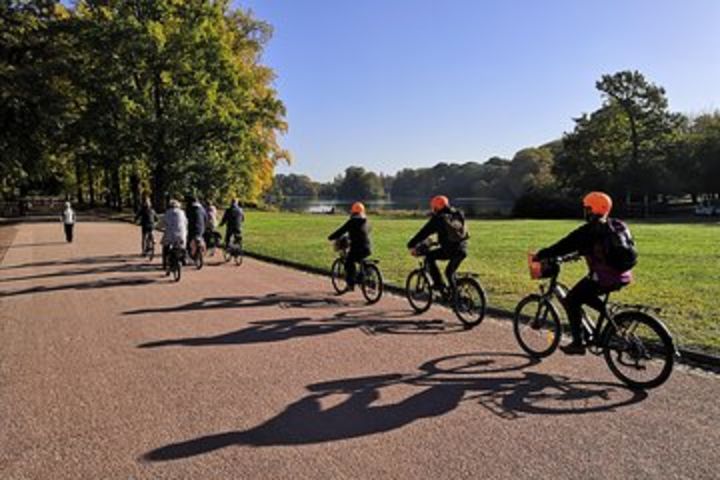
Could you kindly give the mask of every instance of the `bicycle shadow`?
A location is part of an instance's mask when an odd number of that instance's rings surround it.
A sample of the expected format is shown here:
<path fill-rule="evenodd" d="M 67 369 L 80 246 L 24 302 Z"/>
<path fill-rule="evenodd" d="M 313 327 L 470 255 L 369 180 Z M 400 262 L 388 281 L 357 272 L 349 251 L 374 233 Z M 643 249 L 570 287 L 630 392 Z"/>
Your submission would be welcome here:
<path fill-rule="evenodd" d="M 441 320 L 399 320 L 390 313 L 388 318 L 383 318 L 377 313 L 364 317 L 353 312 L 339 312 L 332 316 L 324 318 L 298 317 L 257 321 L 251 321 L 250 326 L 237 330 L 217 335 L 200 337 L 191 337 L 160 340 L 143 343 L 136 347 L 142 349 L 175 346 L 197 347 L 202 346 L 219 346 L 270 343 L 306 337 L 336 333 L 349 329 L 360 328 L 363 333 L 374 335 L 380 333 L 403 333 L 432 334 L 449 333 L 465 331 L 462 326 L 448 326 Z"/>
<path fill-rule="evenodd" d="M 251 295 L 228 297 L 209 297 L 199 301 L 191 302 L 177 306 L 150 308 L 131 310 L 123 312 L 124 315 L 134 315 L 158 313 L 167 313 L 224 309 L 231 309 L 278 306 L 282 308 L 329 308 L 352 307 L 357 305 L 355 303 L 323 295 L 296 293 L 273 293 L 262 296 Z"/>
<path fill-rule="evenodd" d="M 378 434 L 398 429 L 420 420 L 448 414 L 465 402 L 478 403 L 504 419 L 511 420 L 525 414 L 557 415 L 586 413 L 613 410 L 642 401 L 648 394 L 627 389 L 621 385 L 598 382 L 579 382 L 563 377 L 523 371 L 517 376 L 488 376 L 518 371 L 538 362 L 521 354 L 477 353 L 443 357 L 422 364 L 419 373 L 405 374 L 396 373 L 374 376 L 344 379 L 313 384 L 306 387 L 309 393 L 260 425 L 244 430 L 228 431 L 169 444 L 145 453 L 141 460 L 153 462 L 175 460 L 204 454 L 232 446 L 266 447 L 318 444 Z M 408 386 L 419 391 L 393 403 L 378 404 L 382 390 L 394 385 Z M 550 397 L 564 404 L 561 408 L 543 407 L 535 404 L 548 398 L 547 389 L 561 393 Z M 336 400 L 328 407 L 323 407 L 323 400 Z M 620 392 L 628 398 L 614 399 Z M 588 407 L 589 398 L 598 403 Z"/>

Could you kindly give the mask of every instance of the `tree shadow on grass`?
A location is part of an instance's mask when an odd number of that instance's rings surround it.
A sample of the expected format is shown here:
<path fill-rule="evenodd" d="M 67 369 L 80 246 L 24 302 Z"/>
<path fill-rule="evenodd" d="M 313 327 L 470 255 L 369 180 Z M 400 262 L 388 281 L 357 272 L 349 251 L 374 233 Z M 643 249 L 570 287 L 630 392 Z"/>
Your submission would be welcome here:
<path fill-rule="evenodd" d="M 232 446 L 246 446 L 261 447 L 318 444 L 378 434 L 398 429 L 422 419 L 442 416 L 452 411 L 462 403 L 479 404 L 500 417 L 509 420 L 532 414 L 550 415 L 583 414 L 614 410 L 643 401 L 647 396 L 644 392 L 632 391 L 621 385 L 599 382 L 580 382 L 567 377 L 520 371 L 538 362 L 523 355 L 503 353 L 478 353 L 443 357 L 422 364 L 419 373 L 407 374 L 394 373 L 375 376 L 343 379 L 306 386 L 309 393 L 260 425 L 244 430 L 222 432 L 166 445 L 144 454 L 142 460 L 154 462 L 182 459 L 204 454 Z M 394 385 L 403 385 L 415 392 L 394 403 L 377 404 L 382 390 Z M 322 407 L 325 399 L 334 400 L 329 407 Z"/>

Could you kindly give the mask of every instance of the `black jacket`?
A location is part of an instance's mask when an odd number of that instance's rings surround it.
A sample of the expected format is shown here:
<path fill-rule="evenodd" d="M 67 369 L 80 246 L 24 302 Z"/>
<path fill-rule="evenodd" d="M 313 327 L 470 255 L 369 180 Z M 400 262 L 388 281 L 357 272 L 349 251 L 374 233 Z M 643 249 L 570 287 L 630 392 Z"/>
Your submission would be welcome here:
<path fill-rule="evenodd" d="M 536 256 L 539 260 L 566 255 L 576 252 L 585 257 L 590 272 L 591 278 L 602 286 L 626 285 L 632 281 L 632 271 L 620 272 L 613 268 L 606 262 L 603 245 L 609 228 L 606 223 L 592 222 L 581 226 L 553 245 L 538 252 Z"/>
<path fill-rule="evenodd" d="M 348 234 L 351 241 L 350 252 L 361 254 L 371 254 L 371 243 L 369 235 L 370 229 L 367 218 L 359 216 L 353 215 L 339 228 L 328 237 L 329 240 L 336 240 L 345 234 Z"/>
<path fill-rule="evenodd" d="M 453 212 L 459 213 L 464 222 L 464 216 L 460 210 L 456 210 L 449 207 L 447 207 L 435 213 L 415 236 L 411 238 L 407 245 L 409 249 L 414 248 L 433 234 L 437 234 L 438 240 L 442 249 L 450 251 L 457 250 L 467 250 L 467 239 L 460 242 L 451 242 L 448 237 L 447 227 L 443 215 Z"/>
<path fill-rule="evenodd" d="M 227 224 L 227 230 L 234 233 L 240 233 L 242 228 L 242 224 L 244 221 L 244 213 L 242 209 L 238 206 L 232 206 L 225 211 L 221 220 L 220 226 Z"/>
<path fill-rule="evenodd" d="M 188 230 L 189 234 L 201 235 L 204 233 L 207 217 L 205 210 L 200 204 L 194 203 L 187 209 Z"/>
<path fill-rule="evenodd" d="M 145 230 L 152 230 L 157 222 L 158 218 L 155 212 L 152 207 L 143 206 L 137 211 L 135 218 L 135 222 L 140 222 L 141 227 Z"/>

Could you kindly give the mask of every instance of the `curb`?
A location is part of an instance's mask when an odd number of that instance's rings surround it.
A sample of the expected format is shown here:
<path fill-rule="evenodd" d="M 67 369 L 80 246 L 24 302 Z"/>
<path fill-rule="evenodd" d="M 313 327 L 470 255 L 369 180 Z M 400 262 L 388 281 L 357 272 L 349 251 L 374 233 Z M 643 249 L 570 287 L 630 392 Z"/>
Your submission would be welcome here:
<path fill-rule="evenodd" d="M 707 353 L 695 350 L 686 349 L 678 347 L 679 356 L 677 363 L 720 373 L 720 356 Z M 320 268 L 307 265 L 297 262 L 278 258 L 246 250 L 245 249 L 244 254 L 249 257 L 269 263 L 294 269 L 305 272 L 329 277 L 331 273 L 329 269 Z M 507 310 L 488 306 L 486 310 L 488 314 L 504 320 L 512 320 L 514 312 Z M 388 283 L 384 283 L 384 290 L 400 296 L 405 296 L 405 289 L 396 285 Z"/>

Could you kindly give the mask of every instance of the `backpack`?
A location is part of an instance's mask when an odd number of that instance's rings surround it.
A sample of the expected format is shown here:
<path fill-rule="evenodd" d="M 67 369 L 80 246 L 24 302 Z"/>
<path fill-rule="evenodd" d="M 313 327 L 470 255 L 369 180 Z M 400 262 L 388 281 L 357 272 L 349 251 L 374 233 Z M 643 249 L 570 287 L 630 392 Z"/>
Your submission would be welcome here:
<path fill-rule="evenodd" d="M 615 219 L 609 219 L 607 223 L 607 229 L 603 241 L 603 247 L 605 260 L 607 265 L 620 272 L 625 272 L 631 270 L 637 263 L 638 254 L 636 249 L 634 240 L 627 225 L 622 221 Z"/>
<path fill-rule="evenodd" d="M 458 209 L 452 209 L 447 213 L 442 214 L 441 218 L 442 218 L 448 241 L 452 243 L 459 243 L 469 238 L 469 235 L 463 214 Z"/>

